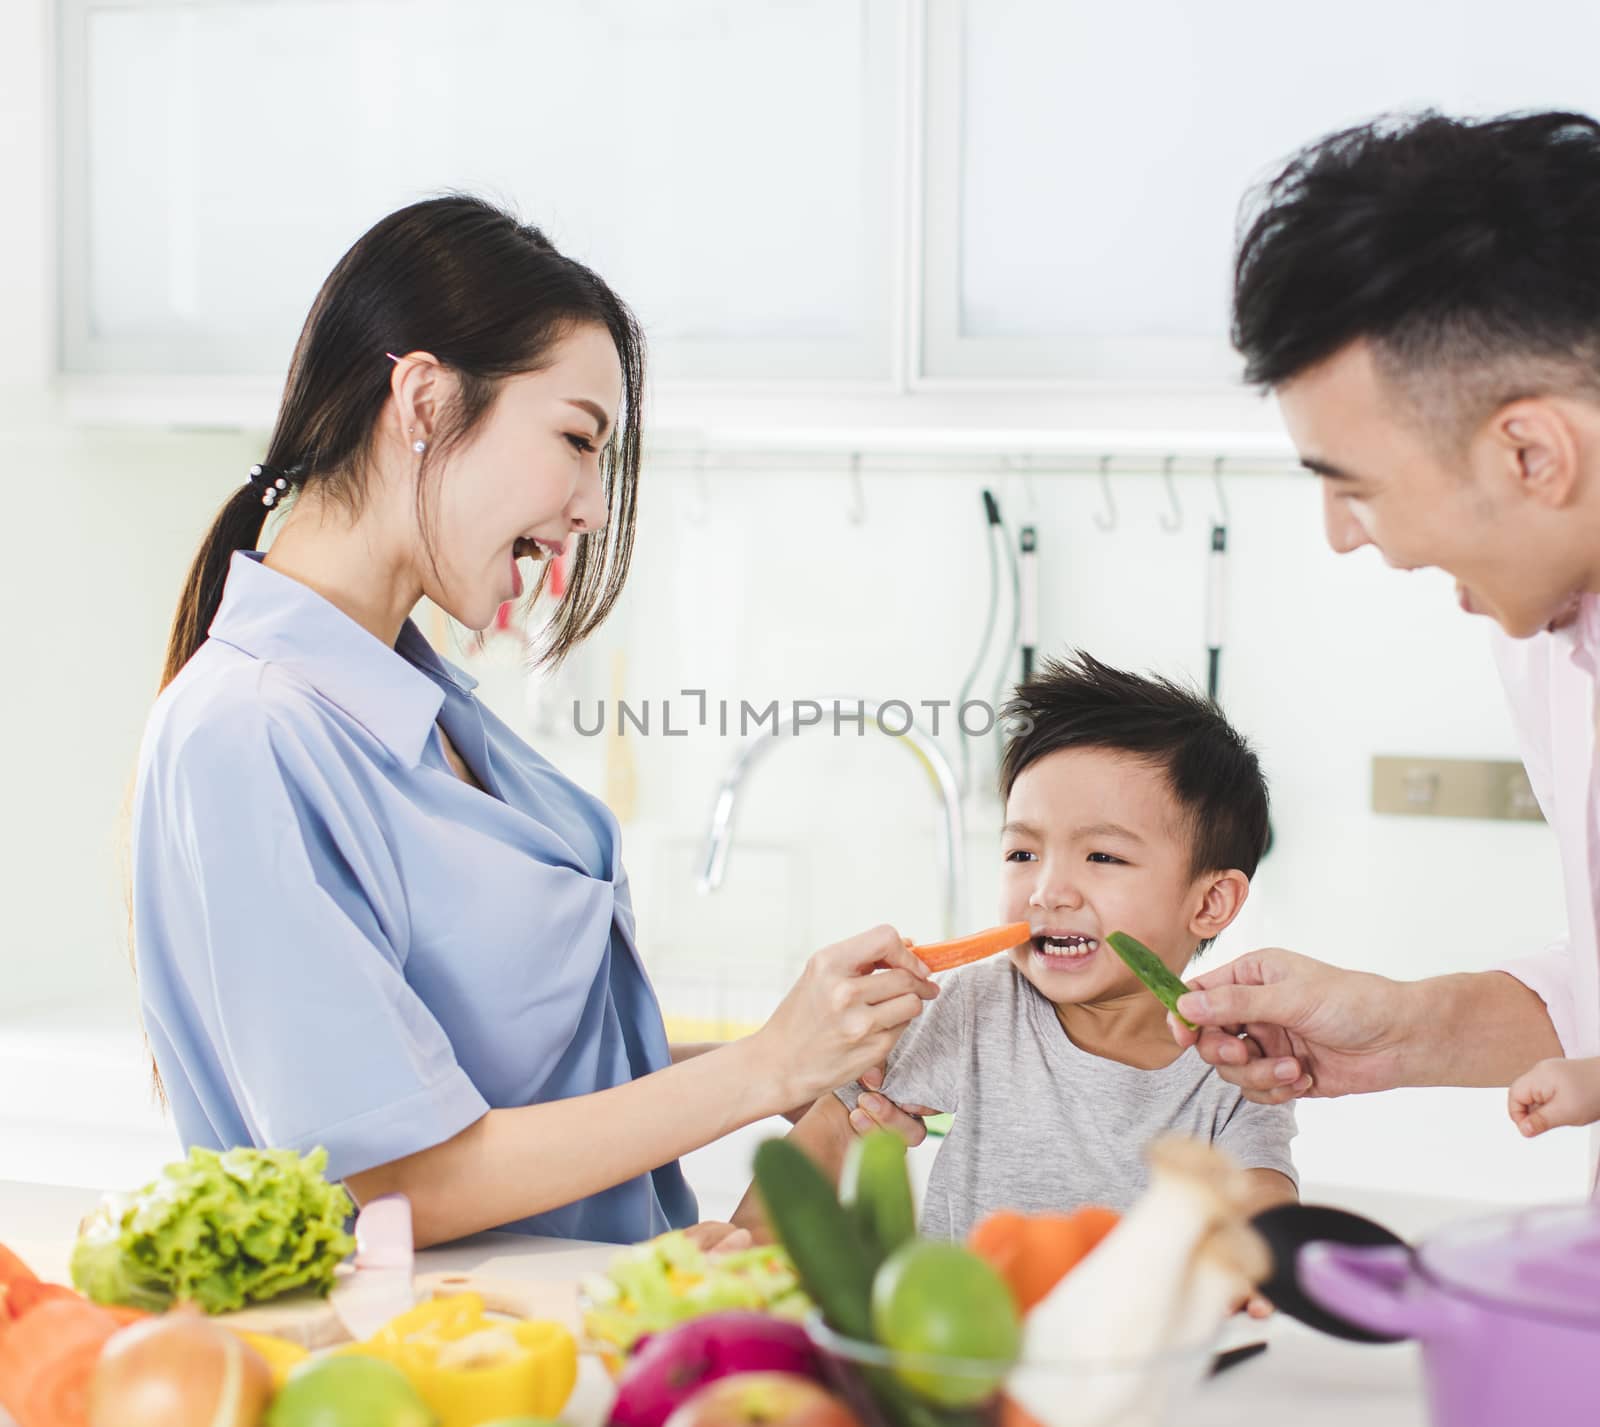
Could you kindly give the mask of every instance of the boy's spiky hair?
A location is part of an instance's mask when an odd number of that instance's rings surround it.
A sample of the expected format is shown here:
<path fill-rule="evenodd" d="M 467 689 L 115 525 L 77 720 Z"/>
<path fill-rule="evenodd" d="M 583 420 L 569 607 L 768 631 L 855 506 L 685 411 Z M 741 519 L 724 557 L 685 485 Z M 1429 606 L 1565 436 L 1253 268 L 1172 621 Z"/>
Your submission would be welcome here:
<path fill-rule="evenodd" d="M 1046 660 L 1039 672 L 1017 688 L 1000 715 L 1012 732 L 1005 744 L 1000 773 L 1001 796 L 1007 798 L 1019 774 L 1038 759 L 1064 748 L 1098 748 L 1124 753 L 1161 769 L 1190 826 L 1192 875 L 1236 869 L 1252 878 L 1266 847 L 1268 832 L 1268 793 L 1257 755 L 1211 700 L 1170 680 L 1118 670 L 1079 650 L 1064 660 Z"/>

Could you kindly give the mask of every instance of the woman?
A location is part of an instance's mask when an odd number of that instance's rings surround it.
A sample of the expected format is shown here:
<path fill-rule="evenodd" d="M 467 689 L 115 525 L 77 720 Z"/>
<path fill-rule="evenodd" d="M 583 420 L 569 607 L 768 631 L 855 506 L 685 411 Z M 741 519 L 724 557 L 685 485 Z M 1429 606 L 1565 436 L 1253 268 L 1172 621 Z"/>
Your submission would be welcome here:
<path fill-rule="evenodd" d="M 935 987 L 892 929 L 879 928 L 817 953 L 768 1023 L 751 1037 L 697 1054 L 672 1052 L 639 957 L 615 819 L 473 699 L 471 680 L 436 656 L 407 616 L 422 595 L 474 630 L 524 591 L 523 566 L 575 546 L 570 588 L 547 633 L 557 660 L 598 626 L 616 601 L 629 565 L 639 461 L 643 347 L 632 315 L 598 277 L 489 204 L 452 196 L 416 204 L 382 219 L 340 260 L 317 298 L 298 343 L 266 457 L 219 513 L 191 570 L 173 627 L 163 687 L 144 737 L 134 809 L 134 912 L 143 1017 L 185 1144 L 327 1146 L 330 1170 L 361 1201 L 396 1190 L 410 1196 L 419 1245 L 495 1227 L 584 1239 L 631 1242 L 697 1218 L 677 1157 L 753 1120 L 793 1108 L 877 1065 Z M 265 557 L 254 553 L 267 516 L 283 501 L 288 511 Z"/>

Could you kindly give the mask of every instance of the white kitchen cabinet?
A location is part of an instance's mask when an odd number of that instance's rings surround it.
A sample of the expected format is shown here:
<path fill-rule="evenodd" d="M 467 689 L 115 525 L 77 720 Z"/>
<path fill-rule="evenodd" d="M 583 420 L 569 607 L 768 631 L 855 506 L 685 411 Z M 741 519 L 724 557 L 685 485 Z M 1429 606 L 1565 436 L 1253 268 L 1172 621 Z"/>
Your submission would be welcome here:
<path fill-rule="evenodd" d="M 1224 391 L 1238 379 L 1225 331 L 1238 199 L 1309 138 L 1388 110 L 1430 105 L 1474 114 L 1553 105 L 1600 111 L 1600 9 L 1585 0 L 1527 0 L 1518 21 L 1540 44 L 1510 43 L 1495 0 L 1461 0 L 1446 13 L 1416 0 L 1352 0 L 1331 10 L 1262 0 L 1153 0 L 1125 6 L 1049 0 L 452 0 L 60 0 L 61 362 L 78 379 L 279 378 L 316 285 L 354 236 L 386 210 L 434 191 L 467 188 L 506 201 L 610 280 L 644 318 L 660 384 L 714 383 L 721 423 L 753 386 L 785 384 L 827 425 L 832 400 L 877 393 L 905 408 L 935 406 L 959 384 L 980 396 L 1032 382 L 1041 392 L 1033 425 L 1059 421 L 1049 402 L 1061 391 Z"/>
<path fill-rule="evenodd" d="M 1499 0 L 1462 0 L 1451 6 L 1359 0 L 1323 8 L 1272 0 L 1149 0 L 1131 6 L 1056 0 L 928 0 L 923 361 L 931 378 L 1081 379 L 1151 383 L 1237 380 L 1226 332 L 1236 211 L 1241 195 L 1308 140 L 1389 110 L 1432 105 L 1451 112 L 1492 113 L 1521 108 L 1600 110 L 1600 9 L 1587 0 L 1531 0 L 1519 9 L 1515 36 Z"/>
<path fill-rule="evenodd" d="M 897 289 L 888 272 L 903 211 L 899 129 L 904 81 L 903 6 L 896 0 L 536 0 L 88 0 L 62 0 L 62 358 L 69 373 L 281 373 L 316 288 L 346 245 L 383 212 L 430 193 L 467 189 L 507 203 L 605 276 L 640 313 L 664 378 L 888 377 Z"/>

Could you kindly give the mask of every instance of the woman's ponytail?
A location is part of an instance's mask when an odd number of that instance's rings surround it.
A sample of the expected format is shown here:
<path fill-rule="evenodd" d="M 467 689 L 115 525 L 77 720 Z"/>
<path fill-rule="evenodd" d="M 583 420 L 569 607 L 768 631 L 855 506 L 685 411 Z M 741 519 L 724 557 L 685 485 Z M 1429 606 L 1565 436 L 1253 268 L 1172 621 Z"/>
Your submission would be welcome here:
<path fill-rule="evenodd" d="M 208 636 L 209 628 L 218 610 L 233 554 L 239 550 L 255 550 L 268 512 L 258 487 L 248 483 L 235 492 L 215 517 L 191 566 L 172 625 L 160 687 L 167 687 Z"/>

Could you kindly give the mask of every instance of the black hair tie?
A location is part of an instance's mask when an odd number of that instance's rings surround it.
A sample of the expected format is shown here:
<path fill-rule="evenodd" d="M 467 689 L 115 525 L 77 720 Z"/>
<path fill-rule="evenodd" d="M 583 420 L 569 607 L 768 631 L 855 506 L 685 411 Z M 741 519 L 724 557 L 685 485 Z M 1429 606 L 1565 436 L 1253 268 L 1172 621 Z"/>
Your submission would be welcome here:
<path fill-rule="evenodd" d="M 261 491 L 261 503 L 270 510 L 293 484 L 297 484 L 305 475 L 305 468 L 301 463 L 282 468 L 259 462 L 250 468 L 248 475 L 249 485 Z"/>

